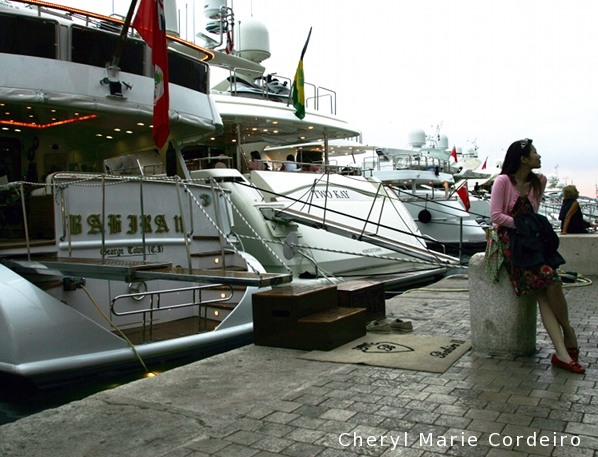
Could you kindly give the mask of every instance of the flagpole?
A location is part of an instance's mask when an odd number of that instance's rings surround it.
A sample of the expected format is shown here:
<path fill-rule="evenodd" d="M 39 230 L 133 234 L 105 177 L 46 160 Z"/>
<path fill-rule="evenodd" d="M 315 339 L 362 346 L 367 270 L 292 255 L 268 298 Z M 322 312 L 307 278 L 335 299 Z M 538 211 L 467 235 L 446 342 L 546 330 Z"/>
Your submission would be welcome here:
<path fill-rule="evenodd" d="M 117 46 L 113 54 L 111 65 L 113 67 L 118 67 L 120 60 L 124 47 L 125 42 L 127 38 L 128 32 L 134 11 L 136 6 L 137 0 L 131 0 L 131 4 L 128 11 L 125 21 L 123 25 Z"/>

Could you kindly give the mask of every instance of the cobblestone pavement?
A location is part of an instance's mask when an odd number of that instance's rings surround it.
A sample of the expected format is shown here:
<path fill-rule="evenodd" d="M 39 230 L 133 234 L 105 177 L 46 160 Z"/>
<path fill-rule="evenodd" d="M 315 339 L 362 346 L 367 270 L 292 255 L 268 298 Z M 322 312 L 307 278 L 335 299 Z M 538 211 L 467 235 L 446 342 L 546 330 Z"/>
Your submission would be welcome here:
<path fill-rule="evenodd" d="M 443 374 L 348 365 L 333 375 L 286 395 L 273 404 L 255 409 L 231 424 L 226 433 L 196 442 L 169 455 L 196 457 L 205 455 L 266 457 L 275 455 L 333 457 L 358 456 L 431 456 L 440 454 L 471 456 L 534 455 L 593 456 L 598 448 L 598 399 L 596 362 L 598 354 L 596 334 L 598 301 L 595 286 L 567 288 L 572 322 L 578 333 L 581 352 L 580 361 L 588 368 L 585 375 L 574 374 L 550 366 L 551 344 L 539 320 L 536 354 L 532 357 L 511 359 L 479 357 L 469 352 Z M 434 291 L 414 293 L 412 302 L 400 308 L 402 318 L 414 319 L 415 334 L 470 338 L 468 292 L 455 292 L 455 299 L 448 296 L 442 288 L 442 300 Z M 467 281 L 445 281 L 438 284 L 457 290 L 466 289 Z M 399 314 L 399 309 L 389 302 L 390 314 Z M 429 296 L 429 300 L 421 299 L 422 294 Z M 406 294 L 398 300 L 405 303 Z"/>
<path fill-rule="evenodd" d="M 395 456 L 431 457 L 438 455 L 484 456 L 523 455 L 593 456 L 598 448 L 597 331 L 598 294 L 595 285 L 566 289 L 573 324 L 578 333 L 581 351 L 580 361 L 588 370 L 580 376 L 550 365 L 551 347 L 542 325 L 538 324 L 537 352 L 533 357 L 517 358 L 480 357 L 469 351 L 443 374 L 355 365 L 315 362 L 296 358 L 304 352 L 250 346 L 187 366 L 151 379 L 143 380 L 0 427 L 0 456 L 88 456 L 249 457 L 294 456 L 298 457 Z M 468 280 L 454 276 L 427 288 L 387 300 L 387 313 L 414 321 L 414 334 L 470 338 Z"/>

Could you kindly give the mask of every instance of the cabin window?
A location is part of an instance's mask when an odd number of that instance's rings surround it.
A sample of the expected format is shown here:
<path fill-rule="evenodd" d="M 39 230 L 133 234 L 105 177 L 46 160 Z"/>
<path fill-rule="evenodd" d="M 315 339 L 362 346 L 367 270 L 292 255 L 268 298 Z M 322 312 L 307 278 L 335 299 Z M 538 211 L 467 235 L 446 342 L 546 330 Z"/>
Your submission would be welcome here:
<path fill-rule="evenodd" d="M 168 51 L 169 71 L 169 82 L 175 84 L 188 88 L 192 90 L 207 94 L 208 90 L 208 66 L 203 62 L 189 58 L 176 52 Z"/>
<path fill-rule="evenodd" d="M 113 54 L 116 49 L 119 35 L 105 32 L 99 30 L 86 28 L 77 26 L 72 26 L 72 61 L 78 63 L 100 67 L 105 67 L 107 63 L 112 61 Z M 119 63 L 121 71 L 140 75 L 144 75 L 144 50 L 145 44 L 139 40 L 128 38 L 125 42 L 124 48 Z"/>
<path fill-rule="evenodd" d="M 57 25 L 56 21 L 51 21 L 42 19 L 17 16 L 0 15 L 0 52 L 4 53 L 24 55 L 47 58 L 56 59 L 57 55 L 57 50 L 56 33 Z"/>

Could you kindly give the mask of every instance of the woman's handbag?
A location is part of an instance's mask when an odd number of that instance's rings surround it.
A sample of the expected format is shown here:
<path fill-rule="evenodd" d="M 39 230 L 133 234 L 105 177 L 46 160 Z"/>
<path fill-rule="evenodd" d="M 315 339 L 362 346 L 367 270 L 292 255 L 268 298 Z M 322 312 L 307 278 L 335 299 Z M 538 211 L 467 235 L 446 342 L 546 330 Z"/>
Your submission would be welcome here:
<path fill-rule="evenodd" d="M 502 245 L 498 236 L 498 232 L 493 228 L 489 228 L 487 231 L 487 244 L 485 252 L 485 262 L 486 272 L 489 278 L 495 283 L 499 281 L 499 273 L 504 259 Z"/>

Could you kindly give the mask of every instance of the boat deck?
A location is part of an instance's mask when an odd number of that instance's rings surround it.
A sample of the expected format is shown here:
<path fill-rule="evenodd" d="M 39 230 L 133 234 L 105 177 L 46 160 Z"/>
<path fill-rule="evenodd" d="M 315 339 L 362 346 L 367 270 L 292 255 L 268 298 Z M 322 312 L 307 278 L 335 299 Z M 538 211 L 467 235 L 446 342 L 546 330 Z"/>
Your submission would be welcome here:
<path fill-rule="evenodd" d="M 213 320 L 193 316 L 187 318 L 161 323 L 155 323 L 150 327 L 148 326 L 145 330 L 141 327 L 126 329 L 121 329 L 124 335 L 135 345 L 146 343 L 152 341 L 152 342 L 168 340 L 205 332 L 213 331 L 220 322 Z M 114 332 L 117 336 L 119 332 Z"/>
<path fill-rule="evenodd" d="M 33 272 L 40 274 L 56 275 L 57 272 L 68 275 L 81 276 L 99 279 L 132 281 L 157 279 L 218 284 L 264 287 L 291 282 L 292 274 L 265 273 L 241 271 L 229 271 L 221 269 L 201 269 L 175 268 L 168 262 L 129 261 L 112 259 L 67 258 L 48 258 L 32 260 L 10 260 L 10 267 L 16 271 Z"/>

